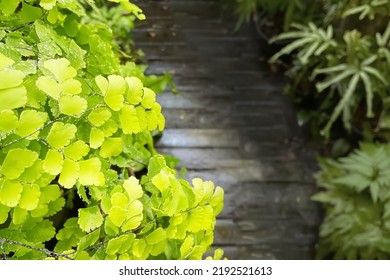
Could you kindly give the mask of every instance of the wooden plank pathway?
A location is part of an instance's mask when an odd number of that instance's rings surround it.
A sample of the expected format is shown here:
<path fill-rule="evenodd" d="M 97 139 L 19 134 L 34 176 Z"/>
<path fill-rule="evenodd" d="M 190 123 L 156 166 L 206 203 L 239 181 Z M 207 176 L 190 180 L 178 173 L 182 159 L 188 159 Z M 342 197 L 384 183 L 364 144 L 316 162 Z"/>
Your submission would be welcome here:
<path fill-rule="evenodd" d="M 315 190 L 312 174 L 315 169 L 314 153 L 308 148 L 295 122 L 294 111 L 281 93 L 286 81 L 280 74 L 273 74 L 265 62 L 261 62 L 262 50 L 253 30 L 249 25 L 234 33 L 235 19 L 230 16 L 228 10 L 212 0 L 144 0 L 136 2 L 146 11 L 147 20 L 140 23 L 134 34 L 135 45 L 146 53 L 149 74 L 158 74 L 166 71 L 173 74 L 179 96 L 168 92 L 161 94 L 158 98 L 166 118 L 166 130 L 157 144 L 159 152 L 170 154 L 182 160 L 178 166 L 187 168 L 187 179 L 198 177 L 213 181 L 225 189 L 225 207 L 218 220 L 215 235 L 215 246 L 223 248 L 229 259 L 312 259 L 320 217 L 319 206 L 309 200 Z"/>

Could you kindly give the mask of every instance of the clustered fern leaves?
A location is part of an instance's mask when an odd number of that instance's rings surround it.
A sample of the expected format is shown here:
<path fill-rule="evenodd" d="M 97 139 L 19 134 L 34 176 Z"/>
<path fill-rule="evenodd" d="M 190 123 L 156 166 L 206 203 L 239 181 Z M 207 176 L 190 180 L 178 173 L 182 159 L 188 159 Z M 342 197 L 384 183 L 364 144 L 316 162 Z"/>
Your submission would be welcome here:
<path fill-rule="evenodd" d="M 316 176 L 318 185 L 326 189 L 314 196 L 315 200 L 323 203 L 326 209 L 326 217 L 320 229 L 320 241 L 317 253 L 319 258 L 354 259 L 390 259 L 390 144 L 361 144 L 360 149 L 346 157 L 337 160 L 329 159 L 320 159 L 321 170 Z"/>
<path fill-rule="evenodd" d="M 314 2 L 309 0 L 307 4 L 304 0 L 275 0 L 271 1 L 267 0 L 227 0 L 233 3 L 236 13 L 238 17 L 237 22 L 237 27 L 239 27 L 245 22 L 249 22 L 252 17 L 256 18 L 258 17 L 257 13 L 263 16 L 271 17 L 271 18 L 284 13 L 283 20 L 283 30 L 285 31 L 289 30 L 291 23 L 296 20 L 296 15 L 303 11 L 307 12 L 309 15 L 312 12 L 306 9 L 308 3 L 312 4 Z"/>
<path fill-rule="evenodd" d="M 357 30 L 346 31 L 343 36 L 343 40 L 334 39 L 333 29 L 331 25 L 325 30 L 310 23 L 308 27 L 296 24 L 297 31 L 292 31 L 278 35 L 271 42 L 287 39 L 293 39 L 293 41 L 272 57 L 270 62 L 274 62 L 281 56 L 297 51 L 295 66 L 289 73 L 292 77 L 297 76 L 297 72 L 311 73 L 311 79 L 321 76 L 321 80 L 316 83 L 317 94 L 321 93 L 330 96 L 337 95 L 337 103 L 331 101 L 326 109 L 333 108 L 329 119 L 321 132 L 325 137 L 329 138 L 332 126 L 338 118 L 342 118 L 344 127 L 351 132 L 353 117 L 363 100 L 365 102 L 367 119 L 375 117 L 374 110 L 388 95 L 388 84 L 383 73 L 390 73 L 390 64 L 388 60 L 388 41 L 390 24 L 382 34 L 377 32 L 376 39 L 372 36 L 365 36 Z"/>
<path fill-rule="evenodd" d="M 317 257 L 321 259 L 390 259 L 390 148 L 390 99 L 388 78 L 390 74 L 390 0 L 314 0 L 302 5 L 303 1 L 288 1 L 290 5 L 296 5 L 294 17 L 289 17 L 289 10 L 283 1 L 267 1 L 275 12 L 279 9 L 284 13 L 284 32 L 271 39 L 268 43 L 278 42 L 284 44 L 270 59 L 270 63 L 276 63 L 284 56 L 289 56 L 287 75 L 292 79 L 286 90 L 301 107 L 299 118 L 300 125 L 309 125 L 312 134 L 325 142 L 321 152 L 336 157 L 350 152 L 348 156 L 338 159 L 320 158 L 319 163 L 322 170 L 316 174 L 317 183 L 323 190 L 312 198 L 322 203 L 326 211 L 320 233 L 317 250 Z M 248 19 L 250 15 L 262 10 L 277 22 L 280 17 L 273 17 L 272 11 L 267 9 L 261 0 L 237 0 L 237 11 L 240 15 L 239 22 Z M 352 152 L 352 148 L 357 146 L 357 141 L 365 142 Z"/>
<path fill-rule="evenodd" d="M 223 190 L 212 183 L 194 179 L 192 185 L 176 176 L 176 172 L 168 166 L 163 156 L 158 154 L 153 147 L 152 131 L 163 131 L 165 121 L 153 90 L 145 86 L 148 80 L 133 62 L 122 63 L 119 47 L 114 43 L 112 30 L 102 21 L 90 20 L 89 14 L 94 8 L 92 1 L 67 0 L 1 0 L 0 5 L 0 249 L 0 254 L 6 259 L 38 259 L 53 258 L 88 259 L 201 259 L 212 243 L 216 216 L 223 208 Z M 140 9 L 126 0 L 119 0 L 124 11 L 142 19 L 144 15 Z M 73 214 L 75 197 L 79 197 L 83 205 Z M 134 173 L 146 168 L 146 175 L 136 179 Z M 220 259 L 223 253 L 218 249 L 213 256 Z"/>

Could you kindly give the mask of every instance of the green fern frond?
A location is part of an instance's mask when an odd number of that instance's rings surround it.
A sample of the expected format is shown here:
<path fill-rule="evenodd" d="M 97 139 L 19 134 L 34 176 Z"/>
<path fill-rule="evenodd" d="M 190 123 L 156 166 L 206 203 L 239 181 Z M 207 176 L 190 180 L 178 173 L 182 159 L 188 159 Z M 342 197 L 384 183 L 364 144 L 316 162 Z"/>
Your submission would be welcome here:
<path fill-rule="evenodd" d="M 318 254 L 322 256 L 331 254 L 334 258 L 345 259 L 363 258 L 378 259 L 390 257 L 390 236 L 388 232 L 390 228 L 390 149 L 389 144 L 362 143 L 359 149 L 347 156 L 338 160 L 328 159 L 320 159 L 321 171 L 315 175 L 317 184 L 325 189 L 321 192 L 313 196 L 313 200 L 323 203 L 326 209 L 326 217 L 320 229 L 320 240 Z"/>

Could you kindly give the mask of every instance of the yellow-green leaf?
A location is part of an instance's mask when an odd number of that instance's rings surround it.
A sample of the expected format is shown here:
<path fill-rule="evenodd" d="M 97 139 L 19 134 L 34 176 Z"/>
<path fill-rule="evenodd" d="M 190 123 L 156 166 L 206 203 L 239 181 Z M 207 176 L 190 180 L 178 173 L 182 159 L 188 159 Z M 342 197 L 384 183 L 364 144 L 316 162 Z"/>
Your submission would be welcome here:
<path fill-rule="evenodd" d="M 153 245 L 165 240 L 166 238 L 166 233 L 164 229 L 162 228 L 158 228 L 155 230 L 147 236 L 146 237 L 145 239 L 148 244 Z"/>
<path fill-rule="evenodd" d="M 4 69 L 5 70 L 0 70 L 1 83 L 0 84 L 0 90 L 5 89 L 13 88 L 17 87 L 21 85 L 25 76 L 23 72 L 18 70 L 14 70 Z"/>
<path fill-rule="evenodd" d="M 10 207 L 7 206 L 0 203 L 0 225 L 1 225 L 7 221 L 8 220 Z M 0 54 L 1 56 L 1 52 Z"/>
<path fill-rule="evenodd" d="M 129 236 L 125 235 L 119 237 L 111 239 L 108 243 L 106 249 L 106 253 L 109 255 L 113 255 L 119 252 L 125 251 L 131 247 L 132 243 L 130 241 L 128 245 L 127 242 L 129 238 Z M 124 248 L 121 247 L 126 247 Z"/>
<path fill-rule="evenodd" d="M 108 89 L 109 85 L 108 80 L 104 77 L 100 75 L 96 77 L 95 76 L 95 81 L 102 94 L 102 96 L 106 96 L 105 95 Z"/>
<path fill-rule="evenodd" d="M 77 115 L 82 113 L 86 110 L 88 105 L 86 100 L 83 98 L 78 96 L 68 95 L 64 95 L 60 97 L 59 102 L 59 108 L 61 113 L 72 116 L 73 115 Z"/>
<path fill-rule="evenodd" d="M 5 89 L 0 90 L 0 111 L 10 109 L 15 109 L 21 107 L 23 107 L 27 102 L 27 91 L 25 87 L 23 86 L 13 88 Z"/>
<path fill-rule="evenodd" d="M 99 129 L 103 131 L 105 137 L 109 137 L 113 135 L 118 129 L 118 125 L 117 124 L 113 119 L 108 119 L 102 126 L 101 125 Z"/>
<path fill-rule="evenodd" d="M 112 206 L 116 206 L 121 208 L 126 209 L 129 202 L 129 201 L 126 195 L 122 193 L 118 192 L 116 193 L 114 193 L 111 197 L 111 202 Z"/>
<path fill-rule="evenodd" d="M 154 91 L 148 88 L 144 88 L 143 91 L 144 91 L 143 98 L 141 102 L 142 105 L 146 108 L 152 108 L 153 105 L 156 101 L 156 97 Z"/>
<path fill-rule="evenodd" d="M 18 123 L 18 119 L 14 112 L 11 110 L 4 110 L 0 112 L 0 132 L 9 132 L 13 130 L 17 127 Z"/>
<path fill-rule="evenodd" d="M 17 148 L 19 149 L 14 149 L 9 151 L 2 165 L 2 169 L 1 170 L 4 175 L 9 179 L 15 179 L 19 177 L 23 173 L 25 169 L 33 165 L 37 159 L 39 155 L 35 152 L 30 150 L 25 149 L 21 149 Z"/>
<path fill-rule="evenodd" d="M 136 111 L 140 128 L 141 131 L 145 131 L 149 129 L 148 128 L 147 114 L 145 110 L 142 106 L 137 106 L 136 109 Z"/>
<path fill-rule="evenodd" d="M 143 191 L 141 186 L 139 183 L 138 179 L 133 176 L 132 175 L 129 179 L 125 180 L 125 181 L 123 184 L 123 188 L 126 190 L 129 200 L 130 203 L 142 197 L 143 195 Z"/>
<path fill-rule="evenodd" d="M 88 234 L 81 238 L 79 243 L 78 246 L 78 250 L 84 250 L 89 247 L 90 247 L 95 244 L 98 240 L 100 235 L 100 230 L 96 230 Z"/>
<path fill-rule="evenodd" d="M 65 156 L 73 160 L 77 161 L 81 159 L 86 156 L 89 152 L 89 146 L 84 142 L 80 140 L 79 140 L 64 148 L 64 152 L 63 150 Z"/>
<path fill-rule="evenodd" d="M 42 76 L 37 79 L 36 86 L 42 91 L 48 95 L 56 100 L 58 100 L 60 96 L 61 91 L 61 87 L 57 81 L 50 77 L 44 76 Z"/>
<path fill-rule="evenodd" d="M 43 126 L 47 120 L 47 113 L 43 112 L 39 112 L 35 110 L 24 110 L 21 114 L 19 118 L 19 123 L 16 132 L 19 136 L 23 137 L 30 136 L 30 138 L 35 138 L 39 133 L 39 129 L 43 127 Z"/>
<path fill-rule="evenodd" d="M 80 94 L 82 91 L 82 85 L 78 80 L 74 79 L 70 79 L 63 81 L 61 84 L 61 89 L 63 94 L 67 95 L 71 95 Z"/>
<path fill-rule="evenodd" d="M 90 140 L 89 138 L 90 143 L 90 147 L 94 149 L 95 149 L 99 148 L 102 144 L 105 138 L 104 132 L 99 129 L 95 128 L 92 128 L 90 134 Z"/>
<path fill-rule="evenodd" d="M 45 171 L 46 172 L 52 175 L 58 175 L 61 171 L 63 167 L 63 156 L 58 151 L 50 149 L 47 153 L 44 161 L 43 168 Z"/>
<path fill-rule="evenodd" d="M 28 214 L 27 210 L 19 207 L 14 207 L 16 208 L 13 208 L 12 218 L 12 222 L 16 225 L 18 225 L 22 223 L 26 220 Z"/>
<path fill-rule="evenodd" d="M 86 232 L 89 232 L 99 227 L 103 224 L 103 217 L 98 206 L 97 207 L 96 205 L 91 207 L 79 209 L 79 215 L 78 223 L 81 229 Z"/>
<path fill-rule="evenodd" d="M 23 190 L 23 186 L 17 181 L 6 180 L 2 180 L 1 182 L 0 180 L 0 203 L 5 205 L 9 207 L 14 207 L 18 204 L 21 197 L 21 194 Z"/>
<path fill-rule="evenodd" d="M 126 89 L 126 85 L 125 81 L 122 76 L 114 75 L 110 75 L 107 82 L 107 79 L 101 76 L 96 77 L 95 80 L 104 97 L 105 102 L 113 111 L 118 111 L 122 108 L 124 100 L 124 93 Z"/>
<path fill-rule="evenodd" d="M 25 170 L 19 178 L 20 181 L 27 183 L 33 183 L 37 181 L 44 173 L 43 165 L 44 161 L 40 159 L 37 159 L 32 166 L 29 167 L 25 169 Z"/>
<path fill-rule="evenodd" d="M 135 229 L 140 225 L 143 219 L 143 204 L 138 200 L 136 200 L 129 204 L 127 211 L 127 219 L 125 223 L 123 224 L 122 229 L 124 231 Z"/>
<path fill-rule="evenodd" d="M 92 110 L 88 117 L 89 122 L 95 126 L 98 127 L 104 124 L 112 115 L 111 111 L 109 109 L 105 108 L 98 108 L 93 110 Z"/>
<path fill-rule="evenodd" d="M 70 61 L 64 58 L 60 58 L 58 59 L 50 59 L 44 62 L 44 67 L 48 69 L 54 75 L 57 80 L 61 82 L 74 77 L 77 75 L 77 70 L 70 66 Z"/>
<path fill-rule="evenodd" d="M 79 170 L 80 168 L 78 163 L 74 161 L 69 159 L 65 159 L 63 165 L 62 171 L 59 178 L 59 184 L 68 189 L 72 188 L 75 184 L 79 176 Z"/>
<path fill-rule="evenodd" d="M 118 227 L 119 227 L 122 225 L 126 218 L 126 210 L 122 208 L 117 206 L 113 206 L 110 210 L 108 216 L 112 223 Z"/>
<path fill-rule="evenodd" d="M 147 119 L 147 130 L 152 131 L 157 129 L 158 127 L 158 116 L 156 112 L 154 111 L 148 111 L 146 115 Z"/>
<path fill-rule="evenodd" d="M 125 80 L 127 82 L 128 88 L 127 94 L 126 98 L 129 103 L 135 105 L 139 104 L 141 102 L 143 94 L 143 85 L 140 79 L 136 77 L 126 77 Z"/>
<path fill-rule="evenodd" d="M 100 148 L 99 155 L 104 158 L 114 157 L 119 155 L 123 150 L 123 146 L 122 139 L 123 138 L 117 137 L 113 138 L 106 138 Z"/>
<path fill-rule="evenodd" d="M 40 6 L 47 10 L 51 10 L 54 6 L 55 7 L 57 1 L 55 0 L 41 0 L 40 2 Z"/>
<path fill-rule="evenodd" d="M 91 158 L 87 160 L 81 161 L 79 163 L 79 182 L 83 185 L 91 185 L 100 186 L 104 185 L 105 181 L 104 175 L 101 171 L 100 173 L 101 167 L 101 163 L 99 159 L 95 157 L 96 158 Z"/>
<path fill-rule="evenodd" d="M 141 132 L 141 129 L 136 109 L 131 105 L 124 105 L 119 115 L 122 129 L 123 133 L 128 134 Z"/>
<path fill-rule="evenodd" d="M 162 192 L 170 186 L 169 176 L 162 171 L 156 175 L 152 178 L 152 183 Z"/>
<path fill-rule="evenodd" d="M 14 60 L 11 59 L 7 57 L 3 54 L 0 51 L 0 70 L 4 70 L 3 69 L 14 64 Z"/>
<path fill-rule="evenodd" d="M 147 245 L 144 239 L 135 239 L 133 243 L 132 249 L 132 253 L 137 257 L 140 258 L 146 253 L 148 254 L 147 250 L 146 250 L 148 246 Z"/>
<path fill-rule="evenodd" d="M 192 184 L 193 184 L 198 203 L 199 204 L 203 205 L 204 204 L 210 199 L 213 194 L 214 189 L 214 185 L 213 182 L 209 181 L 203 181 L 203 180 L 199 178 L 196 178 L 192 180 Z"/>
<path fill-rule="evenodd" d="M 51 146 L 55 148 L 60 149 L 68 145 L 69 145 L 70 141 L 75 137 L 75 134 L 77 130 L 76 126 L 72 124 L 65 124 L 61 122 L 55 122 L 52 126 L 49 133 L 47 137 L 47 141 Z"/>
<path fill-rule="evenodd" d="M 217 186 L 214 193 L 211 198 L 209 204 L 210 202 L 210 204 L 214 210 L 214 215 L 218 215 L 222 210 L 224 206 L 224 191 L 221 187 Z"/>
<path fill-rule="evenodd" d="M 187 237 L 186 237 L 181 247 L 180 246 L 181 259 L 186 259 L 191 252 L 194 244 L 194 241 L 193 237 L 189 236 Z"/>
<path fill-rule="evenodd" d="M 214 217 L 214 213 L 213 208 L 209 205 L 201 207 L 199 206 L 189 212 L 188 219 L 187 230 L 191 232 L 197 232 L 201 230 L 208 230 L 212 228 L 213 221 Z"/>
<path fill-rule="evenodd" d="M 37 184 L 30 184 L 28 185 L 24 185 L 23 187 L 23 191 L 21 197 L 19 201 L 19 207 L 25 209 L 29 211 L 36 209 L 38 205 L 40 196 L 41 195 L 40 188 Z"/>

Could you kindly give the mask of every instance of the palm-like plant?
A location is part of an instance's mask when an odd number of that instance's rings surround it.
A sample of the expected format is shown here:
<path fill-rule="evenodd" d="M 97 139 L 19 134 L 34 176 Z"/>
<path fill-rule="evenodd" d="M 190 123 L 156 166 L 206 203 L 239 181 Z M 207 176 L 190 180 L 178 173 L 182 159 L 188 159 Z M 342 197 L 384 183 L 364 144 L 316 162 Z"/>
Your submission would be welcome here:
<path fill-rule="evenodd" d="M 360 105 L 362 100 L 365 99 L 366 109 L 366 117 L 371 118 L 375 117 L 374 108 L 374 101 L 376 97 L 382 99 L 386 98 L 388 83 L 385 78 L 386 73 L 390 73 L 390 23 L 385 32 L 376 34 L 376 40 L 369 36 L 365 36 L 356 30 L 346 31 L 342 40 L 338 40 L 333 33 L 333 29 L 330 24 L 326 30 L 310 23 L 306 26 L 295 25 L 297 30 L 281 34 L 272 39 L 271 42 L 288 39 L 293 41 L 282 49 L 271 58 L 271 62 L 277 61 L 281 56 L 294 53 L 294 69 L 293 75 L 298 76 L 296 72 L 312 72 L 311 79 L 317 78 L 316 88 L 318 93 L 326 92 L 328 94 L 333 93 L 337 94 L 337 101 L 327 108 L 333 110 L 321 133 L 322 135 L 328 138 L 333 125 L 338 118 L 342 117 L 344 126 L 347 130 L 351 130 L 352 115 Z"/>
<path fill-rule="evenodd" d="M 283 14 L 283 30 L 287 31 L 290 27 L 291 23 L 296 20 L 297 14 L 303 18 L 303 15 L 300 13 L 296 13 L 297 10 L 305 10 L 306 4 L 303 0 L 242 0 L 230 0 L 235 2 L 235 11 L 238 16 L 237 27 L 241 26 L 244 22 L 248 22 L 252 16 L 255 16 L 257 12 L 260 12 L 267 16 L 272 18 L 279 13 Z"/>
<path fill-rule="evenodd" d="M 389 46 L 390 48 L 390 25 L 389 23 L 386 29 L 382 34 L 378 32 L 375 36 L 377 47 L 378 45 L 378 49 L 377 53 L 380 58 L 384 58 L 385 59 L 387 64 L 390 65 L 390 51 Z"/>
<path fill-rule="evenodd" d="M 314 70 L 314 75 L 323 74 L 328 77 L 324 81 L 316 84 L 317 91 L 322 92 L 328 88 L 336 89 L 340 95 L 340 99 L 332 113 L 330 118 L 322 132 L 326 137 L 329 137 L 330 130 L 333 124 L 342 113 L 343 115 L 344 126 L 350 130 L 351 116 L 351 111 L 355 109 L 361 96 L 359 85 L 363 85 L 363 91 L 365 94 L 365 99 L 367 108 L 366 113 L 366 117 L 370 118 L 374 117 L 373 106 L 373 100 L 375 94 L 381 95 L 388 84 L 383 75 L 379 72 L 378 68 L 375 64 L 378 59 L 378 55 L 370 53 L 368 40 L 357 31 L 353 30 L 345 33 L 344 38 L 346 46 L 344 54 L 345 62 L 335 66 Z"/>
<path fill-rule="evenodd" d="M 390 2 L 387 0 L 366 0 L 365 3 L 361 3 L 360 5 L 354 6 L 351 7 L 346 9 L 343 14 L 343 18 L 352 15 L 357 15 L 359 16 L 359 20 L 361 20 L 367 17 L 372 20 L 373 19 L 374 19 L 376 14 L 379 13 L 388 13 L 390 6 Z"/>
<path fill-rule="evenodd" d="M 320 228 L 320 240 L 317 253 L 319 258 L 330 257 L 338 259 L 389 259 L 390 253 L 390 146 L 366 143 L 361 145 L 360 149 L 348 156 L 338 160 L 324 159 L 320 160 L 321 171 L 316 174 L 317 184 L 322 187 L 323 191 L 315 195 L 313 199 L 323 203 L 326 209 L 326 217 Z"/>
<path fill-rule="evenodd" d="M 309 64 L 311 56 L 319 56 L 325 52 L 329 48 L 333 48 L 337 46 L 337 44 L 333 38 L 333 29 L 331 25 L 325 30 L 316 26 L 316 25 L 310 22 L 307 26 L 299 24 L 292 24 L 292 27 L 296 28 L 296 30 L 280 34 L 270 40 L 271 44 L 277 41 L 288 40 L 294 40 L 270 58 L 270 62 L 276 62 L 281 56 L 290 54 L 294 51 L 298 50 L 297 56 L 296 56 L 300 63 L 304 65 Z"/>

